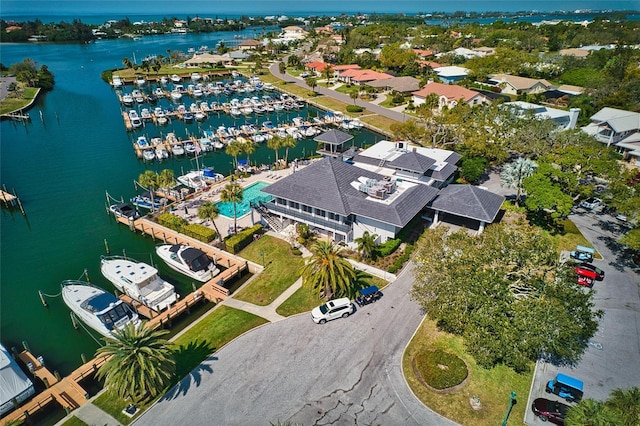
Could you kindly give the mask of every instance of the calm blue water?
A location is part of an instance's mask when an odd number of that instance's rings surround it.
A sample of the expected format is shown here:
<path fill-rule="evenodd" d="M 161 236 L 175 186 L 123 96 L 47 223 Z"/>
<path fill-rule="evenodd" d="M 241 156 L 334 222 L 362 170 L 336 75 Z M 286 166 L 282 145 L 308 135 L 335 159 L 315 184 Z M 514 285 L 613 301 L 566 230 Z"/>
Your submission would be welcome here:
<path fill-rule="evenodd" d="M 251 202 L 255 200 L 266 201 L 270 200 L 272 197 L 260 190 L 270 185 L 268 183 L 259 181 L 247 187 L 243 191 L 243 201 L 236 204 L 236 217 L 241 217 L 247 214 L 251 211 Z M 230 202 L 218 202 L 217 204 L 220 214 L 227 217 L 232 218 L 234 217 L 234 205 Z"/>
<path fill-rule="evenodd" d="M 205 45 L 213 46 L 221 39 L 232 39 L 235 32 L 202 35 L 147 37 L 140 41 L 110 40 L 87 44 L 3 44 L 0 49 L 0 62 L 7 65 L 30 58 L 49 67 L 56 79 L 55 89 L 41 97 L 30 113 L 32 121 L 26 125 L 9 121 L 0 122 L 0 182 L 17 191 L 27 212 L 26 219 L 19 212 L 0 209 L 0 336 L 6 347 L 18 346 L 25 339 L 35 354 L 44 356 L 48 365 L 64 375 L 80 364 L 82 352 L 90 358 L 99 345 L 85 333 L 72 328 L 68 310 L 60 298 L 50 298 L 48 309 L 42 306 L 38 297 L 38 289 L 49 295 L 58 295 L 62 280 L 79 278 L 86 269 L 92 282 L 106 289 L 113 289 L 99 271 L 99 258 L 109 246 L 111 254 L 123 254 L 147 262 L 152 259 L 165 279 L 175 284 L 179 293 L 184 294 L 191 290 L 193 284 L 155 258 L 155 243 L 149 238 L 130 232 L 126 226 L 118 225 L 106 213 L 105 191 L 116 197 L 131 198 L 136 192 L 133 181 L 148 168 L 157 172 L 169 167 L 177 175 L 197 167 L 192 159 L 184 158 L 146 164 L 135 157 L 131 144 L 138 134 L 151 136 L 173 130 L 180 136 L 197 133 L 210 126 L 244 124 L 245 117 L 235 122 L 223 114 L 200 125 L 175 122 L 161 130 L 149 125 L 139 132 L 127 132 L 122 121 L 121 107 L 114 91 L 99 76 L 103 70 L 120 66 L 123 57 L 138 57 Z M 233 159 L 222 152 L 200 156 L 199 166 L 213 166 L 218 173 L 229 174 Z M 262 144 L 251 157 L 251 163 L 269 163 L 275 161 L 275 152 Z M 303 157 L 315 151 L 316 143 L 307 139 L 290 151 L 289 158 Z M 289 122 L 294 116 L 314 113 L 306 108 L 269 118 L 275 122 Z M 362 130 L 355 138 L 355 144 L 372 143 L 383 138 Z"/>

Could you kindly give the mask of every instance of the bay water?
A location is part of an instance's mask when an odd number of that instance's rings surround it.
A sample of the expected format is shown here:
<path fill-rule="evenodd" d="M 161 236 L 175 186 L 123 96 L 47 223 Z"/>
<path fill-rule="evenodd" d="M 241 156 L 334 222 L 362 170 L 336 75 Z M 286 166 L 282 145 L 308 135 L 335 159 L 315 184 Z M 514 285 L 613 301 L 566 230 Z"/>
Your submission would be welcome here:
<path fill-rule="evenodd" d="M 22 341 L 26 341 L 34 354 L 43 356 L 48 366 L 64 375 L 81 364 L 81 353 L 91 358 L 98 347 L 98 337 L 72 327 L 69 310 L 59 296 L 62 280 L 81 278 L 85 270 L 92 282 L 110 291 L 114 289 L 99 271 L 100 256 L 106 254 L 107 245 L 112 254 L 126 255 L 148 263 L 153 262 L 163 277 L 175 284 L 180 294 L 191 292 L 191 281 L 174 272 L 156 258 L 152 239 L 132 232 L 107 214 L 105 192 L 125 200 L 135 195 L 134 181 L 144 171 L 172 168 L 176 176 L 197 167 L 193 159 L 186 158 L 147 163 L 136 158 L 131 144 L 140 135 L 151 137 L 172 131 L 184 139 L 188 134 L 199 136 L 205 129 L 244 124 L 245 118 L 234 120 L 224 114 L 213 114 L 206 122 L 186 125 L 176 120 L 162 129 L 149 125 L 136 132 L 126 132 L 122 117 L 123 110 L 113 89 L 99 77 L 105 69 L 121 67 L 122 59 L 157 54 L 166 55 L 166 49 L 187 51 L 188 47 L 215 46 L 218 40 L 232 40 L 237 33 L 217 33 L 202 35 L 172 35 L 145 37 L 141 40 L 102 40 L 88 44 L 2 44 L 0 60 L 5 66 L 30 58 L 49 68 L 55 76 L 55 89 L 41 96 L 29 113 L 32 119 L 26 124 L 10 121 L 0 122 L 0 182 L 18 193 L 27 214 L 24 218 L 19 211 L 2 209 L 0 219 L 0 338 L 4 346 L 20 348 Z M 217 172 L 227 175 L 232 171 L 232 158 L 220 151 L 199 157 L 198 165 L 213 166 Z M 270 119 L 275 123 L 290 123 L 293 117 L 314 115 L 319 112 L 310 106 L 302 110 L 260 117 L 247 117 L 246 122 L 254 124 Z M 266 164 L 275 161 L 275 153 L 262 143 L 251 156 L 251 163 Z M 317 144 L 309 138 L 290 151 L 289 158 L 301 158 L 314 152 Z M 355 144 L 373 143 L 383 138 L 364 129 L 355 134 Z M 41 304 L 37 291 L 47 294 L 48 308 Z M 242 36 L 251 37 L 254 30 L 247 30 Z"/>

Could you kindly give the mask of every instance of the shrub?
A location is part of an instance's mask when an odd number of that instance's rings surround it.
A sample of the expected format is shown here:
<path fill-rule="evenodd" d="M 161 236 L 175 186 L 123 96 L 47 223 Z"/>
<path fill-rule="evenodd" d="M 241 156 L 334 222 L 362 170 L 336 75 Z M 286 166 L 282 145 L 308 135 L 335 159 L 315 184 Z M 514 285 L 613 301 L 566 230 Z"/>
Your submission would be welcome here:
<path fill-rule="evenodd" d="M 378 245 L 377 250 L 377 255 L 384 257 L 388 256 L 394 252 L 399 247 L 401 243 L 401 239 L 391 239 L 382 244 Z"/>
<path fill-rule="evenodd" d="M 296 256 L 301 256 L 302 254 L 301 250 L 297 248 L 292 248 L 291 251 L 292 254 Z"/>
<path fill-rule="evenodd" d="M 164 213 L 158 216 L 157 220 L 160 225 L 164 226 L 173 230 L 179 231 L 182 227 L 188 224 L 186 220 L 178 216 L 174 215 L 170 213 Z"/>
<path fill-rule="evenodd" d="M 214 240 L 216 236 L 216 231 L 203 225 L 199 224 L 187 224 L 181 228 L 180 232 L 188 236 L 196 239 L 203 242 L 208 243 Z"/>
<path fill-rule="evenodd" d="M 415 246 L 408 244 L 405 249 L 403 254 L 395 259 L 392 265 L 386 270 L 391 273 L 395 273 L 401 269 L 404 265 L 410 258 L 412 252 Z"/>
<path fill-rule="evenodd" d="M 414 359 L 416 368 L 425 382 L 430 386 L 436 389 L 440 390 L 456 386 L 463 382 L 468 377 L 468 371 L 465 362 L 455 355 L 438 349 L 439 350 L 424 350 L 418 353 Z"/>
<path fill-rule="evenodd" d="M 363 107 L 356 105 L 347 105 L 346 107 L 346 111 L 352 113 L 359 113 L 364 111 Z"/>
<path fill-rule="evenodd" d="M 252 242 L 254 238 L 252 237 L 258 232 L 262 231 L 263 226 L 261 224 L 257 224 L 252 227 L 239 232 L 234 235 L 229 237 L 225 240 L 225 244 L 228 251 L 233 254 L 236 254 Z"/>

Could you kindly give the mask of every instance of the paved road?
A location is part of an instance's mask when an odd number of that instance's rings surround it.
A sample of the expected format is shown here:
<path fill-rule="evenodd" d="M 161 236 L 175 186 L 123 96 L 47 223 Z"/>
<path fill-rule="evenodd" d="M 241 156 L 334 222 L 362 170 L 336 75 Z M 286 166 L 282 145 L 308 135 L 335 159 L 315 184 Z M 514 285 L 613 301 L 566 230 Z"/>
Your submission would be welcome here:
<path fill-rule="evenodd" d="M 553 395 L 544 393 L 544 385 L 559 371 L 578 378 L 584 382 L 584 397 L 599 400 L 605 400 L 612 389 L 639 386 L 640 380 L 640 269 L 631 263 L 630 257 L 616 242 L 625 232 L 625 226 L 609 215 L 591 212 L 578 207 L 570 217 L 579 228 L 584 235 L 603 256 L 605 260 L 594 260 L 594 264 L 605 271 L 605 279 L 594 284 L 596 308 L 604 310 L 605 314 L 583 357 L 574 368 L 564 366 L 560 367 L 540 362 L 533 384 L 529 402 L 538 397 L 560 400 Z M 531 410 L 527 410 L 526 423 L 531 425 L 542 424 L 540 420 L 534 418 Z"/>
<path fill-rule="evenodd" d="M 406 268 L 395 283 L 385 289 L 383 298 L 377 303 L 360 308 L 349 318 L 336 320 L 323 325 L 315 325 L 307 313 L 255 329 L 232 342 L 204 362 L 136 421 L 134 425 L 174 425 L 178 421 L 191 425 L 226 425 L 267 424 L 279 421 L 291 421 L 309 426 L 326 424 L 445 425 L 453 423 L 432 412 L 416 399 L 405 383 L 401 369 L 402 352 L 423 317 L 421 309 L 407 296 L 414 280 Z"/>
<path fill-rule="evenodd" d="M 15 77 L 0 77 L 0 100 L 3 100 L 8 97 L 8 89 L 11 83 L 16 83 L 17 81 Z"/>
<path fill-rule="evenodd" d="M 359 99 L 356 99 L 355 103 L 376 114 L 387 117 L 400 122 L 406 121 L 407 117 L 404 113 L 385 108 L 370 102 L 365 102 Z M 278 63 L 276 62 L 269 65 L 269 71 L 275 76 L 287 82 L 296 84 L 309 90 L 311 89 L 304 81 L 303 79 L 280 73 Z M 315 86 L 314 91 L 320 94 L 328 96 L 348 104 L 352 104 L 354 102 L 348 95 L 320 86 Z"/>

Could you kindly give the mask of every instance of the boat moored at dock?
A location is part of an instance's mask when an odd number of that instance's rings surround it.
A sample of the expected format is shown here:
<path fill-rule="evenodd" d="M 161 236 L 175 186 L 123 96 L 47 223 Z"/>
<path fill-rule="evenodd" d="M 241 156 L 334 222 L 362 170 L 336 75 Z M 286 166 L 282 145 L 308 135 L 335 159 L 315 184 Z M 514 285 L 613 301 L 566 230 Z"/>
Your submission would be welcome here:
<path fill-rule="evenodd" d="M 156 253 L 168 266 L 177 271 L 201 282 L 206 282 L 215 277 L 220 271 L 209 257 L 202 250 L 185 245 L 179 244 L 156 246 Z"/>
<path fill-rule="evenodd" d="M 114 331 L 124 328 L 127 324 L 132 323 L 137 326 L 140 321 L 138 314 L 133 311 L 127 304 L 113 295 L 98 287 L 94 286 L 89 283 L 77 280 L 67 280 L 62 282 L 62 296 L 65 303 L 74 314 L 85 324 L 106 337 L 112 337 Z"/>
<path fill-rule="evenodd" d="M 116 203 L 118 204 L 113 204 L 109 206 L 109 211 L 118 217 L 126 218 L 130 220 L 134 220 L 140 217 L 140 213 L 127 203 Z"/>
<path fill-rule="evenodd" d="M 168 308 L 177 301 L 177 297 L 174 286 L 159 277 L 157 269 L 145 263 L 118 256 L 103 256 L 101 259 L 101 272 L 118 290 L 144 305 L 157 312 L 163 311 Z"/>

